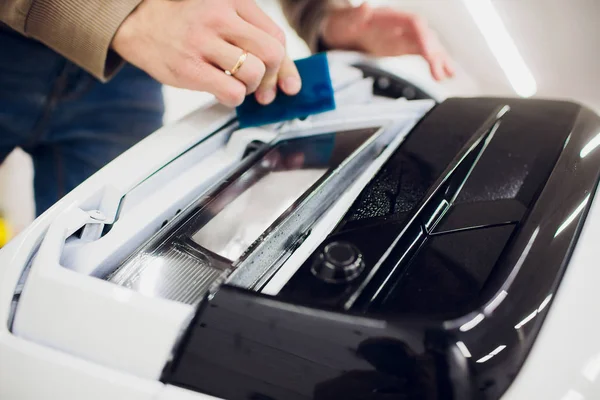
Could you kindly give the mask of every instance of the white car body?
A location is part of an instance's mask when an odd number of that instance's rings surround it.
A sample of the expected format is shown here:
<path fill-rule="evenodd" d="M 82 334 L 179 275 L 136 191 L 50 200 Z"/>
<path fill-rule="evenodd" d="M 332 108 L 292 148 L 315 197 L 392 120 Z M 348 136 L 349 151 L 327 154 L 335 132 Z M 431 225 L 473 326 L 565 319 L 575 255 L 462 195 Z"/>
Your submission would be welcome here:
<path fill-rule="evenodd" d="M 370 89 L 372 83 L 355 70 L 342 68 L 333 74 L 338 92 L 338 110 L 306 120 L 234 133 L 224 147 L 223 138 L 214 137 L 214 145 L 194 146 L 227 123 L 235 130 L 233 111 L 211 103 L 176 123 L 163 128 L 132 148 L 75 189 L 44 214 L 0 252 L 0 399 L 15 400 L 54 398 L 70 399 L 155 400 L 200 400 L 214 397 L 160 382 L 161 373 L 195 313 L 195 306 L 148 296 L 97 278 L 105 274 L 115 262 L 122 260 L 208 187 L 237 161 L 250 140 L 269 140 L 286 130 L 315 128 L 321 124 L 344 124 L 358 126 L 373 117 L 368 108 L 378 104 L 377 119 L 393 118 L 402 125 L 404 134 L 408 133 L 433 105 L 431 100 L 380 102 L 373 98 Z M 535 343 L 514 383 L 502 398 L 514 400 L 543 399 L 571 400 L 600 398 L 600 321 L 595 317 L 600 298 L 598 260 L 600 256 L 600 204 L 594 199 L 568 268 Z M 377 170 L 376 166 L 364 173 L 338 204 L 349 205 Z M 333 212 L 328 214 L 321 226 L 324 231 L 340 217 Z M 81 242 L 71 243 L 66 239 L 85 225 Z M 101 237 L 102 226 L 118 219 L 110 233 Z M 263 292 L 276 293 L 279 285 L 275 279 Z M 314 245 L 307 239 L 305 254 Z M 22 291 L 17 304 L 13 295 Z M 282 271 L 279 281 L 288 279 Z"/>

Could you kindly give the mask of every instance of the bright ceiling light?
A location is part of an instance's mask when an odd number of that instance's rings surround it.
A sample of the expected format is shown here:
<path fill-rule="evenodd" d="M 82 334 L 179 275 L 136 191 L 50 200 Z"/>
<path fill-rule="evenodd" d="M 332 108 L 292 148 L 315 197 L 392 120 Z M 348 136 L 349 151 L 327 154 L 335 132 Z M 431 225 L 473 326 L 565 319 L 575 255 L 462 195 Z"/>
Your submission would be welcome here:
<path fill-rule="evenodd" d="M 490 353 L 477 361 L 477 363 L 484 363 L 488 361 L 495 356 L 504 350 L 507 346 L 506 345 L 502 345 L 498 347 Z"/>
<path fill-rule="evenodd" d="M 478 325 L 479 323 L 483 321 L 485 317 L 483 313 L 478 313 L 474 318 L 469 321 L 465 323 L 459 328 L 461 332 L 466 332 L 472 329 Z"/>
<path fill-rule="evenodd" d="M 585 208 L 589 200 L 590 196 L 589 193 L 580 204 L 559 227 L 556 232 L 554 236 L 554 238 L 555 238 L 570 225 Z"/>
<path fill-rule="evenodd" d="M 537 90 L 537 84 L 531 72 L 519 52 L 514 42 L 506 29 L 491 0 L 462 0 L 472 17 L 516 93 L 522 97 L 530 97 L 536 94 Z"/>
<path fill-rule="evenodd" d="M 456 343 L 457 346 L 465 358 L 471 358 L 472 356 L 469 350 L 465 344 L 464 342 L 460 341 Z"/>
<path fill-rule="evenodd" d="M 518 330 L 529 322 L 538 315 L 538 310 L 536 309 L 530 314 L 526 317 L 514 327 L 516 331 L 517 330 Z"/>
<path fill-rule="evenodd" d="M 584 158 L 588 155 L 599 146 L 600 146 L 600 133 L 599 133 L 585 145 L 580 152 L 580 158 Z"/>

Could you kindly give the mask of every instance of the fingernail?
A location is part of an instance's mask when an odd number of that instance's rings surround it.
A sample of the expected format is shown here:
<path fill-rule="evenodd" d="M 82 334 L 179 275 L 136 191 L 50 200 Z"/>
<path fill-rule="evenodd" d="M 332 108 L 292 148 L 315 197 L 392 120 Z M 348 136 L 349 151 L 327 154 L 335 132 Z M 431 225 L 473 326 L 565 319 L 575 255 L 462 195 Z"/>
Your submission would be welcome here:
<path fill-rule="evenodd" d="M 295 95 L 296 94 L 300 91 L 301 87 L 301 82 L 299 78 L 295 77 L 288 77 L 283 80 L 283 88 L 286 93 L 291 95 Z"/>
<path fill-rule="evenodd" d="M 261 91 L 257 93 L 257 98 L 258 102 L 264 105 L 267 105 L 271 103 L 275 99 L 276 95 L 276 88 L 270 88 Z"/>

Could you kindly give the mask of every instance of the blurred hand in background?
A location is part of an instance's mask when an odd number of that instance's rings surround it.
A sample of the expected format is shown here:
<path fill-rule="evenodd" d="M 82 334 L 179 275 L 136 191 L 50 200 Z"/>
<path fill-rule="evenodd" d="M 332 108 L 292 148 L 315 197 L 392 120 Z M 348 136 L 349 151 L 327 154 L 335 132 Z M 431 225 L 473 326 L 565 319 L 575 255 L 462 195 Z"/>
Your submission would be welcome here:
<path fill-rule="evenodd" d="M 420 16 L 385 7 L 379 8 L 373 8 L 366 3 L 358 7 L 334 8 L 330 11 L 323 24 L 322 37 L 323 42 L 328 48 L 336 49 L 361 51 L 370 55 L 383 57 L 407 55 L 420 55 L 428 62 L 433 77 L 437 80 L 453 77 L 455 73 L 451 59 L 434 32 Z"/>

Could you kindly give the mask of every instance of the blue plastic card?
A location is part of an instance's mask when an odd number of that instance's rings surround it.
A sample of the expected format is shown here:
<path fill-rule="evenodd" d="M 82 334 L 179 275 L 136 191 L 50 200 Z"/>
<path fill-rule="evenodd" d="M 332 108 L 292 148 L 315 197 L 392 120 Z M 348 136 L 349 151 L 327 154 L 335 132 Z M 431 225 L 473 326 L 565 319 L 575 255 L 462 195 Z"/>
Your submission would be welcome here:
<path fill-rule="evenodd" d="M 236 109 L 240 127 L 244 128 L 263 125 L 285 121 L 297 118 L 303 118 L 315 114 L 333 110 L 336 108 L 333 88 L 330 73 L 327 55 L 323 53 L 295 61 L 302 80 L 302 90 L 295 96 L 289 96 L 279 90 L 275 101 L 266 107 L 258 103 L 253 95 L 248 95 L 243 104 Z"/>

